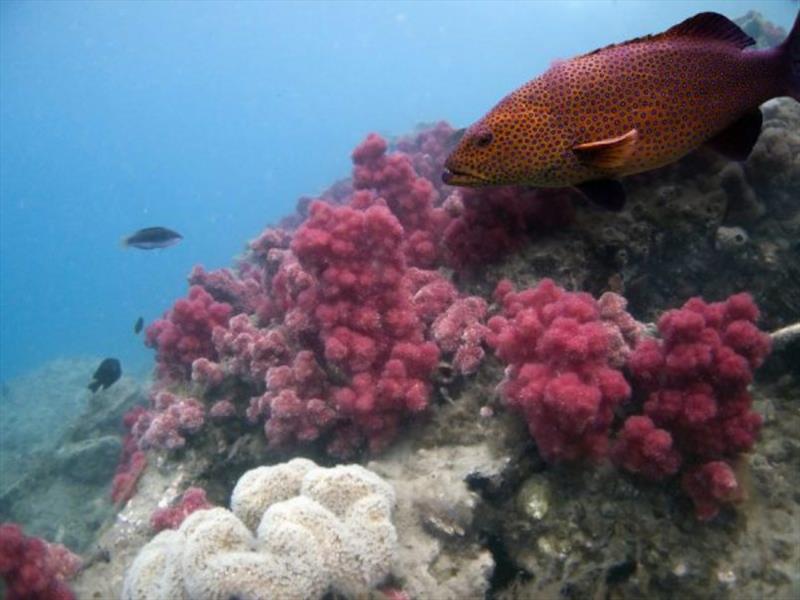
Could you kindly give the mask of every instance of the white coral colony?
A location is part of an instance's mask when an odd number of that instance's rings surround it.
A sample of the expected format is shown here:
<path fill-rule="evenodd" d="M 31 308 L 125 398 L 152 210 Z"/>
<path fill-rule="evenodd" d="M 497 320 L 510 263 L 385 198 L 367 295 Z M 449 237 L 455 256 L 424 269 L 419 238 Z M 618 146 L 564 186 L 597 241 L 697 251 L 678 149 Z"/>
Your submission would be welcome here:
<path fill-rule="evenodd" d="M 177 531 L 161 532 L 140 551 L 126 575 L 122 596 L 123 600 L 202 600 L 315 599 L 332 590 L 349 597 L 363 596 L 388 575 L 397 541 L 396 531 L 390 519 L 395 499 L 393 487 L 370 471 L 356 465 L 322 468 L 307 459 L 295 459 L 287 463 L 248 471 L 239 480 L 231 497 L 231 511 L 219 508 L 194 512 Z"/>

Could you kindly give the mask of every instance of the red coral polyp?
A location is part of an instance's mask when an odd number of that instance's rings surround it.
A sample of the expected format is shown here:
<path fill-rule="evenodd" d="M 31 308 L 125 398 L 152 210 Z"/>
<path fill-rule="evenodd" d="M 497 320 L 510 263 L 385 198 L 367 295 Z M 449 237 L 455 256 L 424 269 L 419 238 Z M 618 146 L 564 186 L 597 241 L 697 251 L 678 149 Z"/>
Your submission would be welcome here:
<path fill-rule="evenodd" d="M 753 379 L 753 370 L 761 364 L 770 350 L 769 337 L 757 328 L 754 321 L 758 316 L 758 309 L 749 294 L 736 294 L 723 302 L 708 304 L 698 297 L 687 301 L 682 308 L 665 312 L 658 324 L 662 340 L 647 340 L 641 343 L 631 356 L 628 365 L 634 380 L 646 399 L 643 406 L 645 414 L 655 426 L 669 433 L 684 463 L 688 465 L 705 464 L 701 467 L 690 467 L 682 477 L 683 487 L 694 501 L 698 518 L 705 519 L 713 517 L 722 505 L 738 498 L 735 475 L 727 463 L 752 447 L 761 426 L 761 417 L 751 410 L 752 399 L 747 388 Z M 623 434 L 618 455 L 624 467 L 633 463 L 625 457 L 627 445 Z"/>
<path fill-rule="evenodd" d="M 589 294 L 566 292 L 547 279 L 534 288 L 517 292 L 504 281 L 499 284 L 494 296 L 503 304 L 503 314 L 489 320 L 490 333 L 487 339 L 499 358 L 510 365 L 499 389 L 508 406 L 522 413 L 543 457 L 551 462 L 601 458 L 607 454 L 614 409 L 629 398 L 630 388 L 620 371 L 612 365 L 611 339 L 623 335 L 614 321 L 603 321 L 598 303 Z"/>
<path fill-rule="evenodd" d="M 645 416 L 632 416 L 626 420 L 624 426 L 617 439 L 612 451 L 612 456 L 623 469 L 642 476 L 650 480 L 657 481 L 673 475 L 678 472 L 681 462 L 681 456 L 674 447 L 672 436 L 666 430 L 657 428 L 651 419 Z"/>
<path fill-rule="evenodd" d="M 201 286 L 191 286 L 188 297 L 177 300 L 173 307 L 160 319 L 148 326 L 145 338 L 146 344 L 156 350 L 159 369 L 165 373 L 182 376 L 188 374 L 194 361 L 199 358 L 216 359 L 216 354 L 211 337 L 214 327 L 226 325 L 232 310 L 230 304 L 217 302 Z"/>
<path fill-rule="evenodd" d="M 40 538 L 26 536 L 19 525 L 11 523 L 1 523 L 0 528 L 0 575 L 5 583 L 5 597 L 9 600 L 73 600 L 75 596 L 65 582 L 77 573 L 81 566 L 81 559 L 61 544 L 51 544 Z"/>

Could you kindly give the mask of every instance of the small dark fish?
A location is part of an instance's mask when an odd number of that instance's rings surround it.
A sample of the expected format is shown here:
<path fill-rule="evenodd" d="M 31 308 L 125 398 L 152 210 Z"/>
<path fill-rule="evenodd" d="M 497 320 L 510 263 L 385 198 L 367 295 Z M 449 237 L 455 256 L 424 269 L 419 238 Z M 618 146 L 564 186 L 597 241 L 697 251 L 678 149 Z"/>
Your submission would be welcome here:
<path fill-rule="evenodd" d="M 93 393 L 97 392 L 101 387 L 105 390 L 116 382 L 121 376 L 121 369 L 120 360 L 113 358 L 106 358 L 100 363 L 92 378 L 92 382 L 87 386 Z"/>
<path fill-rule="evenodd" d="M 146 250 L 160 248 L 165 248 L 176 244 L 184 237 L 180 234 L 164 227 L 149 227 L 137 231 L 129 236 L 122 239 L 122 243 L 123 247 L 134 247 Z"/>
<path fill-rule="evenodd" d="M 136 321 L 134 327 L 134 334 L 138 334 L 142 331 L 144 323 L 143 317 L 140 316 Z"/>

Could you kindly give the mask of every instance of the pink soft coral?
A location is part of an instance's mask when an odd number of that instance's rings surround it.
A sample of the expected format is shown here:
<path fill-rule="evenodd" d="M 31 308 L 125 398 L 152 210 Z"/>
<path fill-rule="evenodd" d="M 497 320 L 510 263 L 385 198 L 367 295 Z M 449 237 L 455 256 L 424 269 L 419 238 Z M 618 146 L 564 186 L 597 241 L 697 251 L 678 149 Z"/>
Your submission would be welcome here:
<path fill-rule="evenodd" d="M 201 430 L 205 422 L 205 407 L 202 402 L 194 398 L 181 397 L 166 391 L 158 391 L 153 394 L 153 411 L 141 415 L 137 420 L 133 430 L 141 449 L 155 448 L 171 450 L 183 447 L 186 443 L 185 436 L 196 433 Z"/>
<path fill-rule="evenodd" d="M 376 204 L 363 209 L 316 202 L 311 205 L 309 218 L 297 232 L 291 247 L 303 269 L 313 276 L 313 283 L 294 298 L 295 309 L 307 314 L 300 322 L 310 323 L 318 330 L 325 360 L 343 376 L 344 384 L 332 386 L 333 401 L 338 413 L 347 418 L 349 426 L 339 429 L 332 445 L 340 453 L 353 444 L 356 431 L 365 436 L 373 450 L 383 447 L 392 437 L 403 416 L 426 409 L 429 392 L 429 378 L 438 361 L 439 352 L 435 344 L 426 341 L 424 326 L 415 309 L 403 246 L 404 228 L 386 207 Z"/>
<path fill-rule="evenodd" d="M 153 529 L 157 532 L 166 529 L 177 529 L 186 518 L 195 511 L 205 509 L 212 508 L 213 504 L 208 501 L 206 493 L 204 489 L 197 487 L 188 487 L 178 502 L 173 506 L 156 509 L 151 516 L 150 522 Z"/>
<path fill-rule="evenodd" d="M 738 487 L 731 468 L 723 469 L 720 465 L 752 447 L 761 425 L 761 417 L 751 410 L 752 400 L 747 388 L 753 377 L 753 371 L 763 362 L 770 350 L 770 339 L 756 327 L 758 309 L 749 294 L 737 294 L 722 302 L 709 304 L 698 298 L 690 299 L 681 309 L 667 311 L 657 323 L 662 340 L 649 339 L 642 342 L 630 357 L 628 365 L 634 379 L 645 394 L 644 413 L 654 426 L 669 436 L 688 469 L 682 480 L 683 487 L 695 502 L 698 517 L 705 519 L 714 517 L 722 504 L 738 497 L 732 490 Z M 638 450 L 628 448 L 628 441 L 623 434 L 622 445 L 616 452 L 624 467 L 635 472 L 630 454 Z M 731 489 L 724 493 L 719 490 L 726 486 Z"/>
<path fill-rule="evenodd" d="M 443 352 L 453 354 L 453 366 L 460 374 L 471 374 L 477 371 L 485 355 L 483 346 L 488 330 L 484 324 L 488 311 L 488 305 L 484 299 L 472 296 L 455 300 L 437 317 L 432 326 L 433 337 Z"/>
<path fill-rule="evenodd" d="M 147 465 L 147 459 L 145 453 L 139 449 L 137 436 L 134 430 L 139 419 L 149 419 L 149 412 L 143 407 L 137 406 L 127 412 L 123 417 L 123 424 L 126 430 L 121 454 L 111 486 L 111 498 L 114 503 L 124 503 L 134 495 L 138 481 Z"/>
<path fill-rule="evenodd" d="M 231 313 L 231 306 L 214 300 L 212 296 L 200 286 L 191 286 L 187 298 L 179 299 L 169 311 L 160 319 L 151 324 L 146 331 L 146 344 L 157 350 L 157 360 L 160 372 L 166 375 L 181 377 L 188 373 L 194 360 L 201 358 L 216 359 L 216 353 L 211 340 L 212 330 L 218 326 L 225 326 Z"/>
<path fill-rule="evenodd" d="M 418 175 L 408 154 L 400 152 L 387 154 L 388 146 L 385 140 L 376 134 L 371 134 L 353 151 L 353 185 L 356 190 L 369 190 L 383 200 L 404 229 L 405 237 L 403 244 L 409 264 L 429 268 L 435 265 L 439 254 L 439 238 L 448 220 L 446 213 L 435 205 L 438 194 L 430 180 Z"/>
<path fill-rule="evenodd" d="M 517 292 L 506 282 L 500 282 L 495 297 L 502 303 L 503 313 L 490 319 L 488 324 L 492 334 L 487 338 L 499 358 L 509 365 L 500 389 L 507 405 L 522 413 L 543 457 L 550 462 L 583 458 L 599 458 L 606 454 L 615 408 L 629 397 L 630 389 L 621 372 L 613 367 L 610 342 L 619 329 L 613 322 L 602 321 L 599 304 L 588 294 L 567 292 L 546 278 L 534 288 Z"/>
<path fill-rule="evenodd" d="M 454 268 L 481 265 L 497 260 L 526 243 L 535 235 L 561 229 L 572 222 L 574 214 L 570 192 L 565 190 L 535 190 L 517 187 L 496 187 L 477 189 L 457 189 L 448 196 L 443 205 L 450 217 L 443 235 L 444 256 L 447 263 Z"/>
<path fill-rule="evenodd" d="M 25 536 L 20 526 L 12 523 L 2 523 L 0 527 L 0 574 L 5 582 L 7 600 L 73 600 L 75 596 L 66 584 L 67 580 L 76 574 L 82 564 L 80 558 L 60 544 L 51 544 L 39 538 Z"/>

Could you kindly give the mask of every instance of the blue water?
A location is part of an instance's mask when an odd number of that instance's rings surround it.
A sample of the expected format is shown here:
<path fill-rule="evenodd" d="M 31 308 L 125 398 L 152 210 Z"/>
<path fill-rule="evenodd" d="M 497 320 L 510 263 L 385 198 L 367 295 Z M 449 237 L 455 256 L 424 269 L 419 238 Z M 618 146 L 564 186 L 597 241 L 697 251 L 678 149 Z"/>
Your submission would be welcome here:
<path fill-rule="evenodd" d="M 296 197 L 317 193 L 349 171 L 349 152 L 368 131 L 400 135 L 421 122 L 445 119 L 460 127 L 479 117 L 504 94 L 544 70 L 550 62 L 642 34 L 660 31 L 701 10 L 714 10 L 735 18 L 754 8 L 787 29 L 793 20 L 798 3 L 787 1 L 726 1 L 497 3 L 367 3 L 0 2 L 0 379 L 9 378 L 60 355 L 118 356 L 127 370 L 146 367 L 150 353 L 131 330 L 138 315 L 151 322 L 185 291 L 185 276 L 196 262 L 212 268 L 225 266 L 262 227 L 292 211 Z M 186 236 L 182 244 L 162 251 L 121 250 L 117 240 L 138 228 L 154 225 L 172 227 Z"/>

